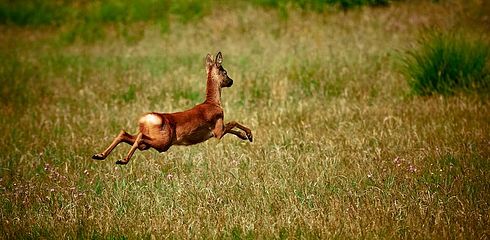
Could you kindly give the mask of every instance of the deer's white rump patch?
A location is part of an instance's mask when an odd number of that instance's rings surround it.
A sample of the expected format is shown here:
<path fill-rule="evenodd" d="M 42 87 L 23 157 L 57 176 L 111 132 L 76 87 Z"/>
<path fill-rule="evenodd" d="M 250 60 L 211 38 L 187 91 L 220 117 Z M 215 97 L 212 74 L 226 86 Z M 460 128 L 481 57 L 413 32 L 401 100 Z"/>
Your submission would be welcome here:
<path fill-rule="evenodd" d="M 151 125 L 158 125 L 162 124 L 162 120 L 158 115 L 154 114 L 148 114 L 140 118 L 139 122 L 140 124 Z"/>

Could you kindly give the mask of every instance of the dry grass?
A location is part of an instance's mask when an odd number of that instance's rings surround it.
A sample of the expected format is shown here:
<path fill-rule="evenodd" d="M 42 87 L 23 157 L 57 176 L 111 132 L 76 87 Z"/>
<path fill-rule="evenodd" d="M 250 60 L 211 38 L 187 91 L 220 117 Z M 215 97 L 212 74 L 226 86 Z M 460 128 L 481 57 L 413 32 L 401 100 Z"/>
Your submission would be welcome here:
<path fill-rule="evenodd" d="M 487 95 L 459 95 L 451 97 L 414 97 L 407 95 L 408 87 L 398 68 L 398 56 L 413 44 L 419 32 L 432 25 L 446 30 L 463 20 L 464 12 L 479 6 L 456 1 L 451 3 L 398 3 L 386 8 L 367 8 L 341 13 L 313 13 L 290 9 L 287 19 L 280 18 L 276 11 L 250 6 L 242 10 L 222 9 L 194 23 L 173 25 L 168 33 L 162 34 L 156 25 L 141 25 L 144 35 L 138 43 L 127 44 L 122 38 L 108 36 L 105 40 L 90 44 L 58 45 L 59 31 L 53 27 L 31 28 L 0 26 L 0 74 L 2 99 L 0 125 L 0 228 L 1 238 L 247 238 L 446 238 L 487 239 L 489 235 L 490 109 Z M 122 167 L 113 164 L 130 149 L 122 144 L 105 162 L 92 161 L 89 156 L 105 147 L 121 128 L 132 132 L 136 129 L 135 120 L 144 111 L 176 111 L 191 107 L 204 97 L 204 55 L 219 50 L 224 53 L 224 65 L 235 82 L 233 87 L 222 92 L 226 119 L 239 121 L 253 129 L 256 142 L 249 144 L 231 136 L 190 147 L 174 147 L 162 155 L 155 151 L 137 152 L 129 164 Z"/>

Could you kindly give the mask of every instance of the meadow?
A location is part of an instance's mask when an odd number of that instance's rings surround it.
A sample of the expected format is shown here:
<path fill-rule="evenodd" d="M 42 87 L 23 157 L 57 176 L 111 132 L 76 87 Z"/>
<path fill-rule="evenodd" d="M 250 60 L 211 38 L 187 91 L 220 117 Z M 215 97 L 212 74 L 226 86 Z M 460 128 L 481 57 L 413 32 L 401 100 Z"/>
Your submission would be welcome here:
<path fill-rule="evenodd" d="M 404 67 L 406 54 L 414 49 L 427 31 L 459 32 L 488 43 L 490 5 L 485 1 L 372 1 L 387 4 L 359 6 L 300 4 L 273 0 L 245 2 L 183 1 L 188 4 L 164 6 L 165 16 L 160 18 L 159 9 L 145 4 L 117 8 L 122 1 L 105 1 L 113 4 L 83 5 L 83 1 L 65 5 L 44 6 L 0 3 L 0 238 L 5 239 L 158 239 L 162 238 L 245 239 L 488 239 L 490 235 L 490 111 L 488 91 L 459 91 L 449 94 L 417 94 L 412 91 Z M 122 144 L 104 161 L 93 161 L 91 156 L 105 148 L 121 129 L 136 134 L 138 116 L 147 111 L 170 112 L 185 110 L 205 100 L 204 56 L 223 52 L 223 65 L 235 82 L 231 88 L 223 90 L 222 99 L 226 121 L 236 120 L 251 128 L 254 134 L 254 143 L 249 143 L 230 135 L 190 147 L 175 146 L 161 154 L 154 150 L 137 152 L 127 166 L 114 165 L 130 148 Z M 488 75 L 480 77 L 488 84 Z"/>

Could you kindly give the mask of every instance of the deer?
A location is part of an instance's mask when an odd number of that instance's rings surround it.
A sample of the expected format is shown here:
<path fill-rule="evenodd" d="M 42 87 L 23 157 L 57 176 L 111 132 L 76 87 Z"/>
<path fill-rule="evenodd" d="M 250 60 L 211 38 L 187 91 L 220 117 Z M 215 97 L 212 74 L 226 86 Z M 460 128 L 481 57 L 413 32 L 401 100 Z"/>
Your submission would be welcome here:
<path fill-rule="evenodd" d="M 218 52 L 214 60 L 208 53 L 205 59 L 205 66 L 207 75 L 206 90 L 206 96 L 203 102 L 186 111 L 170 113 L 148 112 L 142 115 L 138 121 L 139 130 L 136 135 L 132 135 L 123 130 L 117 135 L 109 146 L 103 152 L 92 155 L 92 158 L 96 160 L 105 160 L 118 144 L 122 142 L 132 145 L 125 158 L 117 161 L 116 164 L 124 165 L 128 163 L 136 150 L 144 151 L 152 148 L 161 153 L 167 151 L 172 145 L 180 145 L 187 146 L 201 143 L 213 137 L 219 140 L 227 134 L 232 134 L 243 140 L 253 141 L 253 135 L 251 130 L 247 127 L 235 121 L 224 123 L 224 111 L 221 101 L 221 94 L 222 88 L 230 88 L 233 84 L 233 80 L 229 77 L 227 71 L 222 67 L 223 58 L 221 52 Z"/>

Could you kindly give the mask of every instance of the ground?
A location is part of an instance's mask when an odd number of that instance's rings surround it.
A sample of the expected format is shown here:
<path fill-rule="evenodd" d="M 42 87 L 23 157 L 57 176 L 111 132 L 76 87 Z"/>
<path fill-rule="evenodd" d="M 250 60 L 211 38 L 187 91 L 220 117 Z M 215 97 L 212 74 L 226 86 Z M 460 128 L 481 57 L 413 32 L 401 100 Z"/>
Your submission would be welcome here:
<path fill-rule="evenodd" d="M 325 238 L 443 238 L 488 239 L 490 221 L 490 109 L 487 95 L 463 93 L 452 96 L 418 96 L 411 94 L 406 78 L 400 71 L 404 54 L 415 46 L 420 33 L 432 28 L 448 31 L 464 27 L 473 34 L 485 35 L 484 24 L 468 16 L 479 12 L 481 3 L 469 1 L 399 1 L 384 7 L 361 7 L 348 10 L 306 11 L 290 5 L 281 10 L 247 4 L 239 8 L 224 6 L 190 22 L 174 21 L 163 31 L 159 25 L 149 22 L 129 24 L 129 35 L 117 34 L 118 24 L 104 25 L 105 36 L 89 41 L 77 38 L 72 42 L 65 40 L 66 26 L 32 26 L 0 25 L 0 73 L 2 100 L 0 107 L 0 237 L 5 238 Z M 223 90 L 222 99 L 226 121 L 235 120 L 251 128 L 254 135 L 253 144 L 230 135 L 190 147 L 173 147 L 167 152 L 137 151 L 127 166 L 113 164 L 130 150 L 128 145 L 121 145 L 104 161 L 93 161 L 90 156 L 104 149 L 122 129 L 136 134 L 138 116 L 147 111 L 171 112 L 184 110 L 201 102 L 205 95 L 204 56 L 223 52 L 223 65 L 234 82 L 232 87 Z"/>

